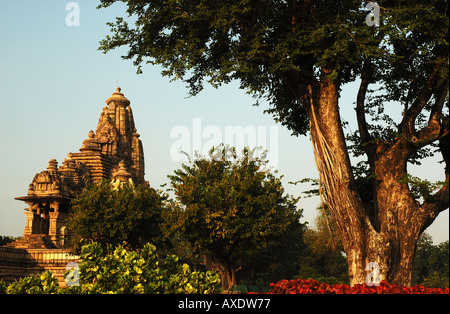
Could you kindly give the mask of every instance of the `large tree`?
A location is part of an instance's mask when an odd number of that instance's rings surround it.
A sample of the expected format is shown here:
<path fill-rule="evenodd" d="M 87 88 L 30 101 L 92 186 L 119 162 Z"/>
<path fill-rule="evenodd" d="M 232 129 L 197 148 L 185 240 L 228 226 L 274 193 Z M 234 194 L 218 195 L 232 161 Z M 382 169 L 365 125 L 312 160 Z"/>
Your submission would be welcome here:
<path fill-rule="evenodd" d="M 239 79 L 243 88 L 266 100 L 270 106 L 267 111 L 297 135 L 310 133 L 324 199 L 334 217 L 348 259 L 350 284 L 365 283 L 365 267 L 370 261 L 379 264 L 381 278 L 393 284 L 410 285 L 412 263 L 418 237 L 449 204 L 448 41 L 448 0 L 382 1 L 371 5 L 373 12 L 366 11 L 366 1 L 338 0 L 122 0 L 127 6 L 127 13 L 134 19 L 134 26 L 121 17 L 111 24 L 112 35 L 102 40 L 100 49 L 106 52 L 121 46 L 130 48 L 123 58 L 133 60 L 139 71 L 143 62 L 163 65 L 163 74 L 187 82 L 193 95 L 201 91 L 205 81 L 215 86 Z M 348 143 L 344 135 L 340 109 L 350 103 L 340 103 L 340 92 L 345 84 L 355 81 L 360 87 L 355 91 L 356 117 L 359 129 L 353 140 L 365 155 L 370 177 L 371 199 L 362 198 L 353 171 Z M 436 146 L 445 161 L 445 182 L 440 189 L 419 202 L 414 196 L 408 183 L 408 162 L 427 156 L 426 147 Z M 396 107 L 402 117 L 397 121 L 383 113 L 385 106 Z M 120 0 L 101 0 L 101 7 L 106 7 Z M 379 26 L 371 22 L 369 13 L 379 18 Z"/>

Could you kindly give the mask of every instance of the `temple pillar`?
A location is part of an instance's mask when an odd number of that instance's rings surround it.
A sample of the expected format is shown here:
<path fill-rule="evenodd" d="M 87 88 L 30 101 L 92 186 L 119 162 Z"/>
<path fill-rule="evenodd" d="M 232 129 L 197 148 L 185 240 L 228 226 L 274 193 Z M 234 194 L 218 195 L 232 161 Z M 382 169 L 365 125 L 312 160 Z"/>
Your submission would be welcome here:
<path fill-rule="evenodd" d="M 61 234 L 61 229 L 65 226 L 66 222 L 67 217 L 68 219 L 68 214 L 59 212 L 50 212 L 50 222 L 49 235 L 51 240 L 55 243 L 59 242 Z"/>
<path fill-rule="evenodd" d="M 24 231 L 24 236 L 27 236 L 32 234 L 33 228 L 33 221 L 34 215 L 33 211 L 27 211 L 26 213 L 25 211 L 26 219 L 26 223 Z"/>

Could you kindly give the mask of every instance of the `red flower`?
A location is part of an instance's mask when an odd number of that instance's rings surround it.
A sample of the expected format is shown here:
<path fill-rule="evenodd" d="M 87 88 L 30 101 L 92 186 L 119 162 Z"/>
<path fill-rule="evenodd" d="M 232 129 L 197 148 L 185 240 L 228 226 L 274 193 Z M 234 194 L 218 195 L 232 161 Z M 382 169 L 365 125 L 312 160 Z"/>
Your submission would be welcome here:
<path fill-rule="evenodd" d="M 414 294 L 449 294 L 449 288 L 442 289 L 438 288 L 429 288 L 419 285 L 411 287 L 398 286 L 390 284 L 382 280 L 378 286 L 367 286 L 366 284 L 362 285 L 357 284 L 350 288 L 348 285 L 338 284 L 331 286 L 325 283 L 320 283 L 313 279 L 303 279 L 287 280 L 283 279 L 276 283 L 271 283 L 270 285 L 272 289 L 267 294 Z"/>

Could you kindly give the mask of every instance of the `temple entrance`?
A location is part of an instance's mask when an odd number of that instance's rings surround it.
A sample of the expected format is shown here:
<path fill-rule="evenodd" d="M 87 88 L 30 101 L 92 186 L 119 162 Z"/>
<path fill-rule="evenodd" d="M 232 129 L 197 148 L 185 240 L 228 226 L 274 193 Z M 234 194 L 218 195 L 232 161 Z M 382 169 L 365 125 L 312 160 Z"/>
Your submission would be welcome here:
<path fill-rule="evenodd" d="M 31 230 L 31 234 L 48 234 L 49 230 L 49 219 L 36 214 L 34 214 L 33 217 Z"/>
<path fill-rule="evenodd" d="M 30 207 L 27 213 L 27 224 L 25 230 L 25 234 L 40 234 L 47 235 L 49 234 L 50 220 L 50 213 L 51 209 L 48 202 L 41 202 L 38 201 L 34 202 L 29 202 Z"/>

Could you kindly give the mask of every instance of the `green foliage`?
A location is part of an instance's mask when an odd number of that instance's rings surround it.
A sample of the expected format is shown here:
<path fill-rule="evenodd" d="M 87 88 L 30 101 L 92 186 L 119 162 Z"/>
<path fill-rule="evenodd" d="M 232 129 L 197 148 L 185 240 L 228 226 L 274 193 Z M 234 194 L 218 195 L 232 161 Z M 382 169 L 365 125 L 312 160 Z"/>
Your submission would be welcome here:
<path fill-rule="evenodd" d="M 290 240 L 298 243 L 302 243 L 301 236 L 302 225 L 298 222 L 302 213 L 296 209 L 296 199 L 284 194 L 280 179 L 264 169 L 265 161 L 258 158 L 253 158 L 249 150 L 244 150 L 242 158 L 238 158 L 234 150 L 228 151 L 223 146 L 219 151 L 220 159 L 215 155 L 211 155 L 209 159 L 205 158 L 196 160 L 190 165 L 182 165 L 183 169 L 175 171 L 175 175 L 170 176 L 172 186 L 178 201 L 182 204 L 174 213 L 177 217 L 174 229 L 187 241 L 191 243 L 193 251 L 210 256 L 225 268 L 228 267 L 232 271 L 259 258 L 264 251 L 270 249 L 273 254 L 276 247 L 280 248 L 289 234 L 296 236 Z M 216 150 L 212 148 L 211 154 Z"/>
<path fill-rule="evenodd" d="M 377 208 L 386 194 L 377 192 L 387 178 L 376 178 L 374 174 L 396 172 L 402 177 L 407 174 L 407 162 L 414 163 L 433 155 L 429 146 L 439 147 L 448 170 L 449 157 L 448 64 L 449 57 L 448 40 L 448 0 L 380 0 L 380 25 L 372 28 L 366 24 L 367 1 L 344 0 L 302 1 L 258 0 L 101 0 L 100 9 L 121 1 L 126 7 L 129 19 L 118 17 L 115 22 L 109 23 L 111 34 L 101 41 L 99 49 L 105 53 L 121 46 L 128 49 L 123 58 L 133 61 L 140 73 L 144 63 L 160 65 L 163 69 L 162 74 L 186 82 L 192 95 L 199 93 L 206 82 L 216 87 L 238 79 L 243 90 L 269 103 L 267 112 L 296 135 L 306 135 L 310 127 L 321 128 L 325 139 L 346 166 L 342 169 L 350 169 L 350 152 L 359 157 L 364 154 L 368 159 L 341 176 L 351 183 L 341 182 L 343 194 L 350 190 L 350 203 L 362 207 L 355 210 L 370 221 L 376 230 L 380 230 L 380 222 L 392 221 L 376 215 L 388 211 L 392 208 Z M 402 184 L 396 193 L 413 198 L 420 195 L 427 200 L 423 217 L 431 217 L 448 207 L 448 185 L 433 195 L 427 195 L 430 185 L 422 181 L 409 186 Z M 339 117 L 340 110 L 352 102 L 342 103 L 339 93 L 345 85 L 352 82 L 361 83 L 355 95 L 358 131 L 350 133 L 346 143 L 341 138 L 342 124 Z M 201 211 L 203 188 L 197 185 L 198 190 L 192 190 L 190 203 L 201 202 L 196 206 L 190 206 L 193 220 L 193 233 L 198 240 L 212 234 L 210 243 L 194 242 L 195 246 L 205 246 L 220 242 L 220 230 L 228 230 L 203 223 L 217 222 L 217 217 L 208 217 L 209 221 L 198 219 L 194 211 Z M 355 232 L 353 226 L 343 227 L 347 213 L 345 204 L 337 198 L 341 234 Z M 309 123 L 313 111 L 318 118 L 317 127 Z M 348 217 L 352 225 L 362 221 L 363 217 Z M 230 218 L 234 215 L 231 209 L 218 217 Z M 363 238 L 362 234 L 350 234 L 345 239 Z M 319 154 L 318 164 L 324 163 L 326 154 Z M 389 234 L 386 239 L 394 241 L 398 236 Z M 334 192 L 325 190 L 331 200 Z M 212 188 L 204 195 L 217 193 Z M 195 229 L 208 231 L 201 235 Z M 398 112 L 399 122 L 393 114 Z M 228 247 L 223 252 L 232 252 Z"/>
<path fill-rule="evenodd" d="M 20 237 L 8 236 L 1 236 L 0 234 L 0 246 L 5 245 L 14 241 L 18 239 Z"/>
<path fill-rule="evenodd" d="M 219 275 L 211 271 L 202 272 L 198 271 L 191 271 L 187 264 L 180 264 L 176 255 L 168 255 L 164 261 L 160 261 L 154 245 L 148 243 L 139 251 L 127 251 L 121 246 L 113 247 L 109 244 L 105 250 L 99 243 L 93 242 L 91 244 L 83 246 L 80 258 L 80 283 L 69 287 L 61 288 L 51 272 L 47 271 L 42 274 L 23 278 L 7 286 L 0 280 L 0 293 L 17 294 L 140 294 L 208 294 L 220 292 L 220 279 Z"/>
<path fill-rule="evenodd" d="M 426 201 L 429 200 L 430 196 L 437 190 L 442 187 L 443 183 L 448 185 L 448 182 L 436 181 L 438 182 L 431 182 L 427 180 L 423 180 L 417 177 L 408 174 L 405 178 L 401 178 L 400 181 L 409 184 L 412 196 L 416 199 L 422 198 Z"/>
<path fill-rule="evenodd" d="M 298 272 L 296 278 L 306 279 L 307 278 L 314 279 L 320 282 L 325 282 L 331 284 L 349 284 L 348 271 L 348 265 L 345 257 L 343 254 L 343 247 L 336 229 L 336 224 L 330 211 L 327 206 L 325 212 L 320 205 L 317 209 L 318 214 L 315 220 L 314 226 L 306 230 L 304 236 L 306 247 L 303 253 L 298 260 Z"/>
<path fill-rule="evenodd" d="M 135 186 L 127 183 L 114 191 L 108 182 L 105 181 L 99 184 L 93 184 L 85 188 L 72 202 L 72 213 L 67 225 L 71 233 L 73 246 L 79 251 L 82 245 L 94 240 L 104 246 L 110 244 L 114 246 L 124 243 L 132 248 L 137 248 L 142 243 L 151 241 L 159 245 L 164 243 L 162 228 L 165 196 L 161 196 L 159 192 L 149 187 Z"/>
<path fill-rule="evenodd" d="M 412 279 L 414 285 L 416 284 L 420 284 L 427 287 L 431 287 L 442 288 L 449 287 L 449 241 L 443 242 L 437 245 L 433 245 L 432 237 L 424 233 L 419 240 L 418 243 L 414 260 L 414 267 Z"/>
<path fill-rule="evenodd" d="M 6 294 L 7 289 L 7 285 L 1 278 L 0 281 L 0 295 L 2 294 Z"/>
<path fill-rule="evenodd" d="M 266 248 L 261 250 L 256 254 L 249 258 L 240 260 L 239 270 L 236 273 L 237 282 L 251 285 L 268 286 L 270 282 L 275 282 L 285 278 L 291 278 L 298 273 L 298 261 L 306 252 L 304 240 L 305 226 L 299 223 L 292 223 L 279 239 Z"/>
<path fill-rule="evenodd" d="M 377 1 L 381 8 L 381 26 L 369 28 L 364 21 L 368 12 L 364 8 L 367 2 L 350 0 L 310 2 L 267 0 L 217 0 L 213 1 L 197 0 L 148 0 L 144 1 L 122 0 L 101 0 L 100 8 L 109 6 L 116 2 L 124 2 L 130 17 L 134 17 L 134 26 L 121 16 L 113 23 L 108 23 L 112 34 L 101 41 L 99 49 L 105 53 L 118 47 L 128 47 L 128 52 L 122 58 L 133 60 L 140 73 L 142 63 L 160 64 L 164 68 L 163 75 L 186 81 L 193 96 L 201 91 L 205 81 L 216 87 L 235 79 L 240 80 L 242 87 L 257 96 L 267 98 L 272 106 L 268 111 L 296 134 L 305 134 L 308 128 L 308 117 L 302 103 L 309 84 L 315 84 L 322 79 L 338 81 L 342 84 L 354 81 L 363 69 L 364 59 L 371 59 L 371 82 L 380 81 L 386 94 L 373 94 L 366 108 L 375 112 L 374 117 L 384 118 L 384 106 L 387 101 L 397 101 L 408 104 L 417 96 L 432 71 L 439 69 L 437 75 L 442 78 L 448 77 L 448 18 L 444 13 L 446 9 L 446 1 Z"/>
<path fill-rule="evenodd" d="M 437 271 L 433 271 L 429 276 L 425 278 L 422 284 L 423 286 L 431 288 L 448 288 L 449 286 L 449 278 L 447 273 L 447 276 L 443 275 Z"/>
<path fill-rule="evenodd" d="M 318 189 L 319 184 L 319 180 L 318 179 L 308 178 L 303 178 L 303 179 L 293 182 L 291 181 L 287 183 L 295 185 L 300 184 L 309 183 L 310 187 L 316 187 L 318 188 L 313 188 L 309 190 L 303 191 L 300 193 L 304 194 L 304 197 L 307 198 L 315 196 L 319 196 L 320 194 L 319 187 Z"/>
<path fill-rule="evenodd" d="M 69 288 L 69 292 L 93 293 L 148 294 L 169 294 L 189 293 L 206 294 L 218 292 L 220 281 L 218 275 L 210 271 L 205 272 L 191 271 L 187 264 L 180 264 L 176 255 L 168 255 L 161 264 L 154 245 L 146 244 L 139 252 L 126 250 L 121 246 L 113 247 L 109 246 L 105 249 L 99 244 L 94 242 L 82 248 L 80 268 L 80 276 L 81 286 Z"/>
<path fill-rule="evenodd" d="M 7 294 L 54 294 L 59 292 L 59 287 L 57 279 L 53 275 L 50 271 L 46 271 L 39 275 L 32 276 L 24 278 L 17 280 L 8 286 L 6 290 Z"/>

